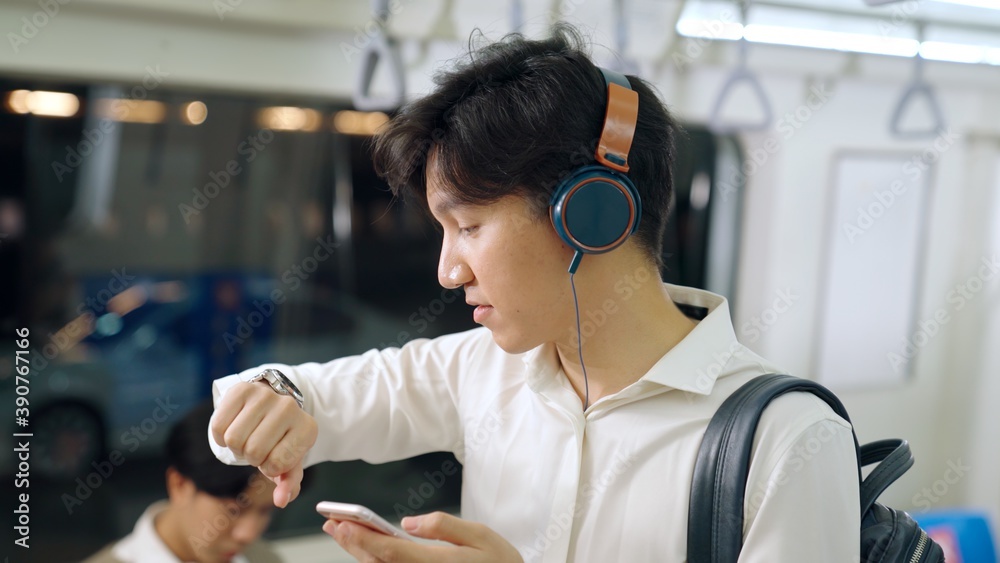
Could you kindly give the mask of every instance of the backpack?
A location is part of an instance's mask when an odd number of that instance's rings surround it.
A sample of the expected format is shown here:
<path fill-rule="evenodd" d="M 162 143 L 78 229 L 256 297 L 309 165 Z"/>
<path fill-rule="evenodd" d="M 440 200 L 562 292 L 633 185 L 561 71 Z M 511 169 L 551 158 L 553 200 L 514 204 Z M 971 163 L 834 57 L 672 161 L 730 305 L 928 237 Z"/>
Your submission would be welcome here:
<path fill-rule="evenodd" d="M 772 399 L 789 392 L 809 392 L 824 400 L 837 414 L 850 423 L 846 410 L 834 394 L 818 383 L 786 375 L 771 374 L 754 378 L 727 398 L 713 417 L 702 440 L 695 466 L 688 519 L 687 559 L 689 563 L 736 563 L 742 546 L 743 530 L 743 506 L 753 438 L 762 412 Z M 943 551 L 906 512 L 889 508 L 875 502 L 878 496 L 913 465 L 914 460 L 906 440 L 893 439 L 874 442 L 859 447 L 856 434 L 854 439 L 859 461 L 858 474 L 860 489 L 861 532 L 860 561 L 866 563 L 944 563 Z M 865 479 L 861 481 L 861 468 L 874 463 L 879 463 Z"/>

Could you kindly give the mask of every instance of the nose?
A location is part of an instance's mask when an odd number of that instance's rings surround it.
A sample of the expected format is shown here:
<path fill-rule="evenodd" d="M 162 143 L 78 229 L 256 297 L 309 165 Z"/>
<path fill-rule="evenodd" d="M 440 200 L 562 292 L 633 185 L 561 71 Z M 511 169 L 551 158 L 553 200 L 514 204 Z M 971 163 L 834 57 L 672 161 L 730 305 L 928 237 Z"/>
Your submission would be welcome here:
<path fill-rule="evenodd" d="M 446 289 L 456 289 L 464 286 L 473 280 L 473 275 L 471 269 L 462 256 L 461 252 L 449 243 L 448 236 L 446 235 L 441 248 L 438 269 L 439 284 Z"/>

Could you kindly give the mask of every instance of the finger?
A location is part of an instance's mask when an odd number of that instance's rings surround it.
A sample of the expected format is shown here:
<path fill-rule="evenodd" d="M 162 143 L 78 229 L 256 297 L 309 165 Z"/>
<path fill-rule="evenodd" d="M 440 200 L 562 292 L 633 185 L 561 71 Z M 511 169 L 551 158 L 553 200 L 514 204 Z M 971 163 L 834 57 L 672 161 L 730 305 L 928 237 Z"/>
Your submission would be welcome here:
<path fill-rule="evenodd" d="M 218 445 L 225 447 L 225 432 L 242 409 L 245 403 L 248 383 L 241 382 L 235 385 L 227 392 L 216 406 L 210 425 L 213 438 Z"/>
<path fill-rule="evenodd" d="M 375 555 L 364 550 L 358 543 L 358 537 L 356 531 L 350 528 L 349 524 L 330 519 L 323 526 L 323 531 L 334 538 L 340 546 L 358 561 L 381 561 Z M 363 528 L 360 526 L 354 526 L 354 528 Z"/>
<path fill-rule="evenodd" d="M 427 539 L 442 540 L 456 545 L 477 548 L 483 548 L 489 544 L 492 532 L 482 524 L 471 522 L 440 511 L 419 516 L 404 518 L 401 524 L 406 531 L 412 535 Z"/>
<path fill-rule="evenodd" d="M 444 553 L 442 546 L 434 546 L 422 545 L 407 539 L 396 538 L 360 525 L 349 522 L 341 522 L 335 527 L 332 520 L 323 525 L 324 531 L 333 536 L 342 547 L 360 561 L 369 561 L 373 558 L 377 561 L 405 561 L 415 563 L 440 563 L 444 558 Z"/>
<path fill-rule="evenodd" d="M 301 482 L 303 478 L 303 466 L 300 464 L 288 472 L 271 479 L 276 483 L 276 487 L 273 493 L 273 500 L 276 507 L 284 508 L 293 500 L 298 496 L 301 491 Z"/>
<path fill-rule="evenodd" d="M 297 465 L 301 465 L 314 441 L 309 439 L 310 435 L 303 435 L 303 430 L 291 426 L 270 449 L 266 457 L 261 462 L 259 466 L 264 475 L 276 476 L 289 471 Z"/>
<path fill-rule="evenodd" d="M 247 441 L 265 417 L 267 409 L 248 400 L 225 431 L 224 435 L 225 445 L 238 457 L 244 458 L 245 454 Z M 261 460 L 252 461 L 246 460 L 252 465 L 257 465 Z"/>
<path fill-rule="evenodd" d="M 258 467 L 262 466 L 282 440 L 291 429 L 291 419 L 279 408 L 270 407 L 265 409 L 253 409 L 258 414 L 260 419 L 258 423 L 246 437 L 243 442 L 242 449 L 242 457 L 250 464 Z M 286 471 L 294 464 L 289 464 L 289 467 L 276 468 L 272 467 L 265 474 L 276 475 Z M 236 423 L 240 422 L 241 415 L 237 419 Z M 245 428 L 240 427 L 240 432 Z"/>

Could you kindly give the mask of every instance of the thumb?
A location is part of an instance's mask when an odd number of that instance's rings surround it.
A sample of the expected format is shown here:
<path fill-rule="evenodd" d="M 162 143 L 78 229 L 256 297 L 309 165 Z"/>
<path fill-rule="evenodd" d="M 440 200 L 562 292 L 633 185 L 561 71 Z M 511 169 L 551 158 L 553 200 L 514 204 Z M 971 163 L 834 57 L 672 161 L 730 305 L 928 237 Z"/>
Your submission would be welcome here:
<path fill-rule="evenodd" d="M 275 477 L 269 477 L 276 485 L 273 495 L 273 502 L 276 507 L 283 508 L 298 496 L 301 490 L 301 482 L 303 478 L 303 468 L 301 463 L 291 470 Z"/>
<path fill-rule="evenodd" d="M 488 541 L 485 527 L 481 524 L 470 522 L 444 512 L 439 511 L 419 516 L 411 516 L 403 518 L 401 524 L 404 530 L 412 535 L 426 539 L 441 540 L 460 546 L 483 547 Z"/>

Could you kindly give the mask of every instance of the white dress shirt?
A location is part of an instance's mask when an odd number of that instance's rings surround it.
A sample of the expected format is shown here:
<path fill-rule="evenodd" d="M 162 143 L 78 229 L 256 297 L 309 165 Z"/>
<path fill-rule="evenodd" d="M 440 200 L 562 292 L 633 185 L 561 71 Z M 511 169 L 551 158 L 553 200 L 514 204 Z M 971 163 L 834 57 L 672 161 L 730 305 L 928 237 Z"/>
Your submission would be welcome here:
<path fill-rule="evenodd" d="M 116 559 L 124 562 L 161 563 L 181 563 L 180 559 L 167 546 L 157 532 L 154 524 L 156 516 L 168 508 L 169 502 L 165 500 L 154 503 L 147 508 L 134 526 L 132 533 L 118 541 L 111 550 L 111 554 Z M 229 563 L 248 563 L 247 558 L 240 553 L 231 559 Z"/>
<path fill-rule="evenodd" d="M 327 362 L 292 366 L 269 364 L 217 380 L 212 388 L 216 403 L 229 387 L 269 366 L 283 371 L 304 393 L 306 410 L 316 418 L 320 434 L 304 463 L 361 459 L 376 464 L 434 451 L 452 451 L 463 464 L 462 517 L 488 525 L 513 545 L 527 562 L 685 562 L 689 493 L 697 451 L 706 426 L 723 399 L 756 375 L 782 371 L 737 342 L 726 299 L 706 291 L 664 284 L 674 302 L 705 308 L 709 314 L 637 382 L 592 404 L 586 412 L 560 367 L 554 345 L 544 344 L 523 354 L 509 355 L 495 344 L 488 329 L 480 328 Z M 754 439 L 744 510 L 744 544 L 740 563 L 842 563 L 858 561 L 860 520 L 856 457 L 850 425 L 812 394 L 795 393 L 776 398 L 762 417 Z M 217 456 L 228 464 L 243 462 L 208 437 Z M 406 506 L 410 491 L 399 490 L 400 503 Z"/>

